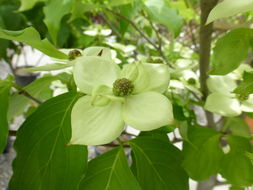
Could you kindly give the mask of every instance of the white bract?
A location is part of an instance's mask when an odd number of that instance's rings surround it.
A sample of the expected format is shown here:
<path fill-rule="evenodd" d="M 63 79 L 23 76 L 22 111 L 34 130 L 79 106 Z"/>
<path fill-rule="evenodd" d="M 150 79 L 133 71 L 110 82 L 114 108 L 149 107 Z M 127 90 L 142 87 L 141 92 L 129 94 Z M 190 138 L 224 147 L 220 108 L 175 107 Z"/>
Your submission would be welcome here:
<path fill-rule="evenodd" d="M 86 95 L 80 98 L 75 104 L 72 110 L 71 118 L 72 132 L 72 136 L 70 144 L 95 145 L 108 143 L 116 139 L 123 132 L 126 123 L 136 129 L 144 131 L 153 130 L 173 122 L 173 117 L 172 106 L 170 102 L 162 93 L 167 89 L 169 81 L 169 74 L 168 67 L 163 64 L 153 64 L 133 63 L 124 65 L 122 70 L 110 57 L 109 50 L 100 47 L 90 48 L 86 56 L 77 58 L 74 67 L 73 75 L 77 86 Z"/>
<path fill-rule="evenodd" d="M 207 98 L 205 105 L 205 109 L 212 112 L 228 117 L 232 117 L 240 115 L 243 111 L 246 112 L 253 112 L 253 94 L 246 96 L 240 95 L 233 93 L 234 90 L 237 86 L 235 79 L 233 75 L 227 75 L 223 76 L 210 76 L 207 81 L 207 84 L 209 89 L 211 93 Z"/>

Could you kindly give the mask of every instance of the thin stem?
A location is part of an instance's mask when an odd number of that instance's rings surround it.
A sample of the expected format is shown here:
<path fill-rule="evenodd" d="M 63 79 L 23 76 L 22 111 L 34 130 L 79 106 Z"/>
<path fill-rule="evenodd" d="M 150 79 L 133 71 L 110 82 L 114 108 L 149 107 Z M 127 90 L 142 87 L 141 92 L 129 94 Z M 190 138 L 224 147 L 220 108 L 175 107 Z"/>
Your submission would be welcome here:
<path fill-rule="evenodd" d="M 140 29 L 138 27 L 133 21 L 122 15 L 109 9 L 105 9 L 108 11 L 118 17 L 125 20 L 126 21 L 140 34 L 145 40 L 153 46 L 164 60 L 166 63 L 167 64 L 171 66 L 168 61 L 167 61 L 165 56 L 160 48 L 151 40 L 150 40 L 148 36 L 146 36 L 144 32 Z"/>
<path fill-rule="evenodd" d="M 39 104 L 43 103 L 42 102 L 34 97 L 20 86 L 14 83 L 12 83 L 12 85 L 18 92 L 18 93 L 23 95 L 29 98 L 35 102 L 35 103 Z"/>

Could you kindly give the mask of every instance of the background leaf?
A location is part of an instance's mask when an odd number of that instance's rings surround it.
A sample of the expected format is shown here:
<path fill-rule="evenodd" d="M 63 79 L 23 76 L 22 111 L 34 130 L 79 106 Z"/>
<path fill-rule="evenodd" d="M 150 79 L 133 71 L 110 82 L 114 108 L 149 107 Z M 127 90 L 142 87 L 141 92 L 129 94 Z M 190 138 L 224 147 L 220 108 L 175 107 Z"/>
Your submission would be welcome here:
<path fill-rule="evenodd" d="M 90 161 L 88 165 L 88 169 L 84 179 L 81 181 L 79 189 L 82 190 L 131 190 L 141 190 L 141 189 L 137 181 L 133 175 L 128 165 L 127 161 L 126 156 L 122 147 L 119 147 L 101 155 Z"/>
<path fill-rule="evenodd" d="M 151 137 L 139 137 L 130 141 L 130 145 L 132 149 L 133 153 L 133 163 L 132 168 L 133 172 L 140 184 L 143 190 L 152 190 L 156 189 L 163 190 L 188 190 L 188 177 L 186 173 L 181 166 L 182 162 L 182 155 L 180 151 L 174 146 L 167 141 L 161 140 Z"/>
<path fill-rule="evenodd" d="M 172 33 L 175 37 L 179 35 L 182 26 L 182 22 L 183 23 L 181 18 L 177 13 L 176 9 L 169 7 L 168 3 L 164 0 L 146 0 L 144 3 L 146 7 L 148 13 L 152 20 L 159 23 L 164 25 L 168 27 L 168 28 Z"/>
<path fill-rule="evenodd" d="M 187 141 L 184 141 L 183 147 L 183 151 L 184 157 L 183 166 L 188 173 L 191 178 L 195 180 L 202 180 L 206 179 L 212 175 L 216 174 L 219 170 L 220 166 L 219 163 L 223 156 L 223 153 L 220 146 L 219 141 L 221 135 L 214 130 L 208 128 L 200 127 L 195 127 L 193 126 L 188 128 L 188 137 Z"/>
<path fill-rule="evenodd" d="M 79 95 L 71 93 L 67 93 L 51 99 L 40 106 L 24 123 L 18 131 L 16 140 L 14 145 L 17 153 L 17 157 L 14 161 L 13 166 L 14 173 L 11 180 L 9 187 L 10 190 L 23 189 L 29 190 L 40 189 L 54 190 L 58 189 L 65 190 L 76 190 L 79 181 L 86 167 L 87 157 L 87 149 L 83 146 L 66 146 L 70 139 L 71 134 L 70 123 L 70 115 L 72 107 Z"/>
<path fill-rule="evenodd" d="M 209 15 L 207 20 L 207 24 L 208 24 L 218 19 L 227 17 L 232 16 L 239 13 L 243 13 L 248 11 L 253 10 L 253 1 L 251 0 L 239 0 L 241 1 L 235 0 L 224 0 L 224 1 L 220 3 L 215 7 L 212 10 Z"/>
<path fill-rule="evenodd" d="M 253 72 L 245 72 L 243 78 L 243 80 L 239 85 L 234 91 L 234 93 L 241 94 L 243 94 L 248 95 L 253 93 Z"/>
<path fill-rule="evenodd" d="M 51 37 L 55 45 L 56 43 L 57 45 L 57 37 L 58 33 L 61 23 L 61 19 L 62 19 L 64 15 L 68 14 L 71 10 L 73 2 L 72 0 L 63 0 L 65 1 L 59 0 L 48 0 L 43 10 L 44 10 L 45 17 L 44 22 L 45 22 L 47 26 Z M 60 8 L 55 8 L 59 6 L 60 4 Z"/>
<path fill-rule="evenodd" d="M 21 42 L 31 46 L 39 50 L 49 56 L 52 57 L 60 59 L 67 59 L 68 57 L 67 55 L 58 50 L 46 39 L 41 40 L 40 35 L 33 27 L 29 27 L 23 30 L 17 31 L 15 31 L 5 30 L 0 28 L 0 38 L 11 40 L 13 40 Z"/>
<path fill-rule="evenodd" d="M 212 63 L 212 68 L 210 72 L 211 75 L 224 75 L 229 73 L 238 67 L 241 63 L 243 61 L 247 58 L 248 54 L 248 51 L 250 47 L 250 40 L 253 36 L 253 30 L 244 28 L 245 29 L 236 29 L 228 33 L 217 41 L 214 49 L 214 53 Z"/>
<path fill-rule="evenodd" d="M 230 149 L 229 153 L 226 154 L 223 159 L 221 163 L 221 175 L 228 180 L 228 182 L 236 186 L 240 187 L 253 185 L 253 165 L 252 165 L 250 160 L 246 155 L 247 152 L 251 153 L 253 152 L 253 148 L 248 139 L 242 137 L 229 135 L 228 137 L 227 135 L 228 142 Z"/>

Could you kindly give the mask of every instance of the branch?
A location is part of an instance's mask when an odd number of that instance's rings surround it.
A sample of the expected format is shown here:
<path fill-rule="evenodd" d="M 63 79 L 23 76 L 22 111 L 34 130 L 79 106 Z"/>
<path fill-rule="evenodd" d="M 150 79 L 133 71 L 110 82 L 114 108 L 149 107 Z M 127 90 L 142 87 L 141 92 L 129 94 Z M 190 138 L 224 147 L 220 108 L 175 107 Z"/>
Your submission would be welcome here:
<path fill-rule="evenodd" d="M 18 92 L 18 93 L 23 95 L 34 101 L 35 103 L 39 104 L 43 103 L 42 102 L 34 97 L 28 92 L 25 90 L 20 86 L 14 83 L 12 83 L 12 85 Z"/>
<path fill-rule="evenodd" d="M 109 9 L 105 9 L 108 11 L 118 17 L 126 21 L 130 24 L 131 24 L 134 29 L 149 43 L 153 46 L 164 60 L 166 63 L 167 64 L 171 66 L 168 61 L 167 61 L 165 56 L 162 51 L 160 47 L 155 44 L 152 40 L 150 40 L 148 36 L 146 36 L 144 32 L 140 29 L 138 27 L 133 21 L 122 15 Z"/>

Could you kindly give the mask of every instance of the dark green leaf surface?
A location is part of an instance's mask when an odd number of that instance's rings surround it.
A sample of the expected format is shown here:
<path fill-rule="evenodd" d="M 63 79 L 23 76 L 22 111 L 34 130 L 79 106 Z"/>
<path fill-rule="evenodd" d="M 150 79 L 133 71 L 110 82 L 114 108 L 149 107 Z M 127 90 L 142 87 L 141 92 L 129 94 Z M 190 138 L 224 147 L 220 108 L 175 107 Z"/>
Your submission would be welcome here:
<path fill-rule="evenodd" d="M 230 73 L 240 65 L 242 61 L 246 59 L 248 55 L 248 51 L 250 47 L 250 40 L 253 36 L 253 30 L 251 29 L 235 29 L 224 36 L 218 40 L 214 49 L 213 62 L 212 68 L 210 72 L 210 74 L 215 75 L 224 75 Z"/>
<path fill-rule="evenodd" d="M 242 187 L 243 186 L 248 186 L 253 185 L 253 166 L 249 158 L 248 156 L 247 158 L 247 153 L 251 153 L 253 152 L 253 148 L 248 139 L 243 137 L 235 136 L 230 135 L 230 136 L 226 137 L 228 138 L 228 142 L 230 149 L 229 153 L 225 155 L 222 161 L 221 166 L 221 172 L 222 176 L 228 180 L 228 182 L 236 186 Z"/>
<path fill-rule="evenodd" d="M 241 94 L 247 94 L 245 95 L 252 94 L 253 92 L 253 72 L 245 72 L 244 75 L 243 79 L 244 79 L 234 91 L 234 93 Z"/>
<path fill-rule="evenodd" d="M 15 31 L 5 30 L 0 28 L 0 38 L 11 40 L 13 40 L 21 42 L 31 46 L 39 50 L 49 56 L 52 57 L 60 59 L 67 59 L 68 57 L 67 55 L 58 50 L 46 39 L 41 40 L 40 35 L 33 27 L 30 27 L 23 30 L 17 31 Z"/>
<path fill-rule="evenodd" d="M 24 123 L 18 131 L 17 138 L 14 145 L 17 153 L 17 157 L 14 161 L 13 166 L 14 174 L 9 185 L 10 190 L 24 189 L 25 190 L 35 190 L 39 189 L 44 190 L 76 190 L 79 181 L 86 168 L 87 156 L 87 151 L 85 146 L 67 146 L 71 136 L 71 132 L 70 115 L 72 107 L 76 100 L 78 99 L 79 95 L 70 93 L 67 93 L 51 99 L 42 104 Z"/>
<path fill-rule="evenodd" d="M 9 102 L 9 98 L 10 90 L 11 86 L 9 81 L 7 78 L 6 80 L 0 81 L 0 154 L 2 153 L 5 147 L 8 136 L 8 125 L 7 114 Z"/>
<path fill-rule="evenodd" d="M 184 159 L 183 166 L 188 173 L 191 178 L 195 180 L 202 180 L 206 179 L 212 175 L 216 174 L 220 168 L 219 163 L 223 156 L 223 152 L 221 149 L 219 141 L 221 135 L 214 130 L 208 128 L 200 127 L 195 127 L 191 126 L 193 127 L 188 128 L 188 137 L 187 141 L 184 141 L 183 148 Z"/>
<path fill-rule="evenodd" d="M 82 190 L 141 190 L 140 186 L 129 168 L 125 154 L 122 148 L 118 147 L 106 153 L 105 153 L 90 161 L 88 165 L 88 169 L 85 178 L 81 181 L 79 189 Z"/>
<path fill-rule="evenodd" d="M 182 155 L 180 151 L 174 146 L 167 141 L 151 138 L 153 137 L 138 137 L 130 142 L 130 146 L 132 147 L 133 155 L 133 162 L 132 169 L 143 190 L 185 190 L 189 189 L 188 184 L 188 177 L 186 173 L 181 166 L 182 162 Z"/>

